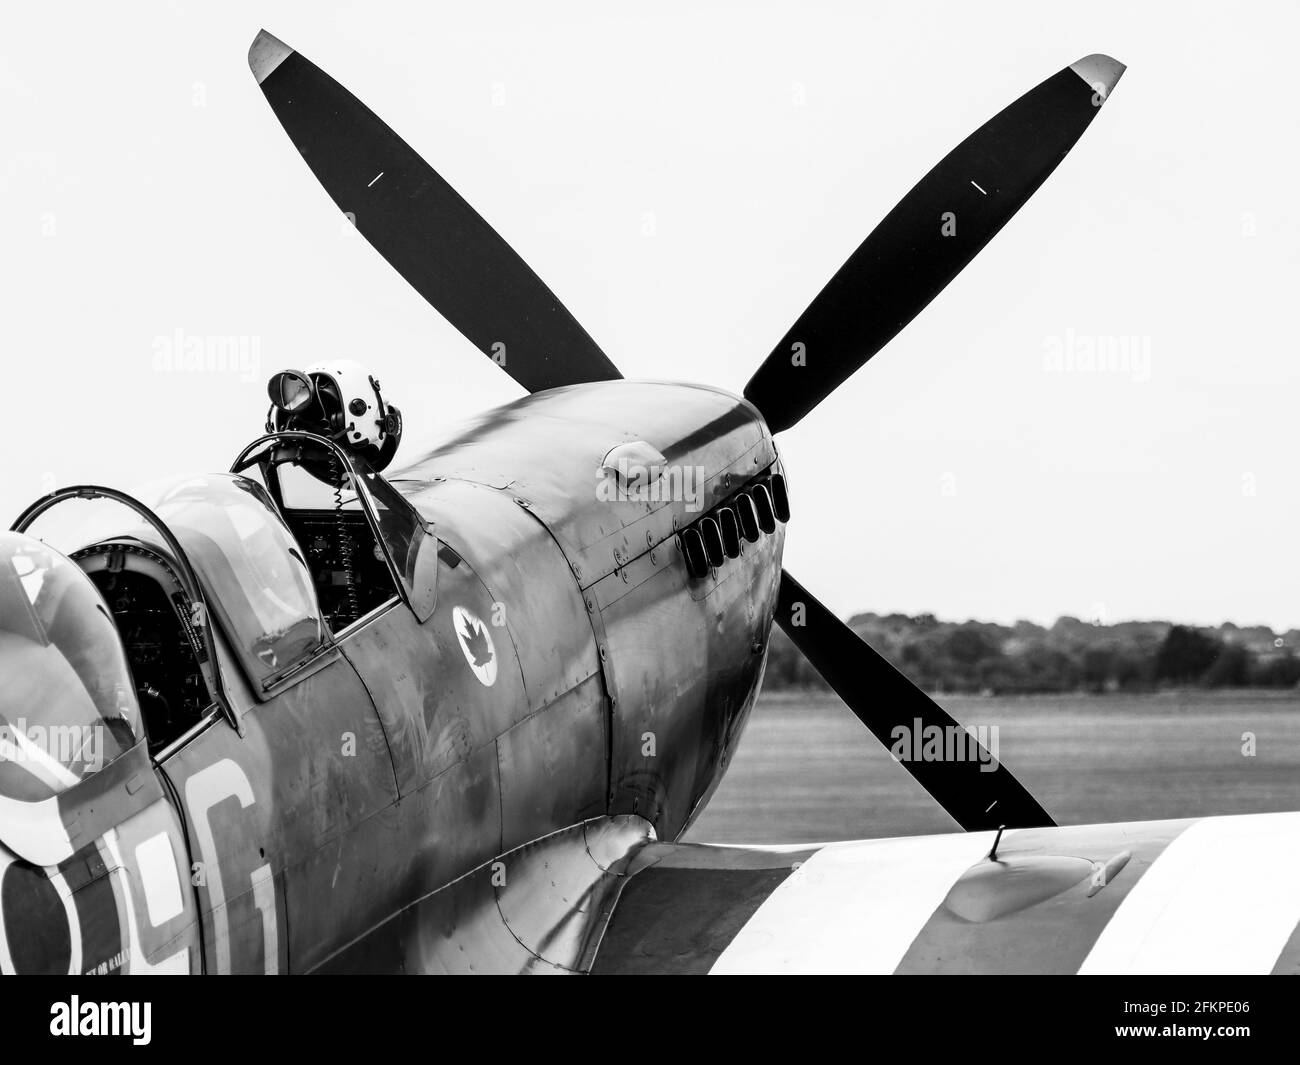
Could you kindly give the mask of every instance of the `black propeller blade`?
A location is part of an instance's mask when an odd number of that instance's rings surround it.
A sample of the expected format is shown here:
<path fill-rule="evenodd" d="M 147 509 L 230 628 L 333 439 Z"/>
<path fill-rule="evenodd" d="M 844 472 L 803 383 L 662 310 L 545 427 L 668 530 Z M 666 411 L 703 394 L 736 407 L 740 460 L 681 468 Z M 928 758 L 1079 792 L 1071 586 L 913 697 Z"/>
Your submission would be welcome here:
<path fill-rule="evenodd" d="M 427 163 L 343 86 L 281 41 L 262 30 L 249 49 L 249 64 L 276 116 L 324 188 L 379 253 L 447 320 L 530 392 L 575 383 L 620 378 L 619 371 L 563 305 L 514 250 Z"/>
<path fill-rule="evenodd" d="M 1007 107 L 955 148 L 896 205 L 827 284 L 752 377 L 743 394 L 759 408 L 773 432 L 789 428 L 857 370 L 933 300 L 1033 194 L 1080 137 L 1126 68 L 1106 55 L 1091 55 L 1063 69 Z"/>
<path fill-rule="evenodd" d="M 796 645 L 840 697 L 886 748 L 893 749 L 898 738 L 893 730 L 903 727 L 919 749 L 918 722 L 922 733 L 933 725 L 942 730 L 961 727 L 940 707 L 803 588 L 789 573 L 783 570 L 775 618 Z M 900 761 L 919 783 L 967 831 L 1008 827 L 1045 827 L 1055 825 L 1048 813 L 999 761 L 993 771 L 985 771 L 990 763 L 987 753 L 976 756 L 974 735 L 962 740 L 968 746 L 966 759 Z"/>

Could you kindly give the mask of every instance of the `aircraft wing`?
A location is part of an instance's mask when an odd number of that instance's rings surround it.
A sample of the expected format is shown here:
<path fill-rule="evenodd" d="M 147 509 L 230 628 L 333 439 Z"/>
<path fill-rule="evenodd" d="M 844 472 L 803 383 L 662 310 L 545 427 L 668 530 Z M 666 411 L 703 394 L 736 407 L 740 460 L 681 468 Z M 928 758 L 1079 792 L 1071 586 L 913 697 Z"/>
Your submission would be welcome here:
<path fill-rule="evenodd" d="M 831 973 L 1101 974 L 1300 973 L 1300 812 L 1005 831 L 990 859 L 997 832 L 981 832 L 791 847 L 741 847 L 648 843 L 631 858 L 589 968 L 593 973 Z"/>

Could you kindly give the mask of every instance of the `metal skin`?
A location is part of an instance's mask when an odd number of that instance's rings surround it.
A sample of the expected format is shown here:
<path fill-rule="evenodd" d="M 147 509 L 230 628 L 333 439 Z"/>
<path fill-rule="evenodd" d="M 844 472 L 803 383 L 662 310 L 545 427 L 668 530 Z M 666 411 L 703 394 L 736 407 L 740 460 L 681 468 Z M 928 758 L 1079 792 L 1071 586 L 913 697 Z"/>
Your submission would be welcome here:
<path fill-rule="evenodd" d="M 593 909 L 616 892 L 620 870 L 645 842 L 679 837 L 721 778 L 757 694 L 775 605 L 784 528 L 762 537 L 700 579 L 688 577 L 677 533 L 779 466 L 771 436 L 750 404 L 723 391 L 695 386 L 615 381 L 553 389 L 492 411 L 389 480 L 433 531 L 418 550 L 436 555 L 436 603 L 425 621 L 398 595 L 347 630 L 312 664 L 259 698 L 214 610 L 211 630 L 230 718 L 213 710 L 188 734 L 95 806 L 124 816 L 45 871 L 4 848 L 0 965 L 6 972 L 75 971 L 310 972 L 567 971 L 590 964 L 604 919 Z M 660 480 L 640 496 L 601 464 L 617 447 L 646 440 L 665 461 Z M 464 612 L 484 622 L 493 652 L 490 687 L 462 648 Z M 69 791 L 60 803 L 70 827 L 80 820 L 81 793 L 111 774 L 113 765 Z M 160 870 L 157 844 L 137 857 L 140 835 L 165 831 L 172 860 Z M 157 926 L 147 902 L 160 894 L 185 900 Z M 573 891 L 534 891 L 559 876 Z"/>

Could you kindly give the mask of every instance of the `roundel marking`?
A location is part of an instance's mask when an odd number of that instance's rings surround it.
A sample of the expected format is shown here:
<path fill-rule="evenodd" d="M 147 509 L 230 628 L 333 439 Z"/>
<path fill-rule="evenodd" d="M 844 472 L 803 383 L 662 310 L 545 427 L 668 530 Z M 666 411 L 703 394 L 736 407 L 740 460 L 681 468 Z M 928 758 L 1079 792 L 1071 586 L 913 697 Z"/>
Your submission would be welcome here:
<path fill-rule="evenodd" d="M 80 975 L 82 956 L 81 926 L 72 894 L 62 874 L 53 869 L 43 870 L 18 861 L 0 848 L 0 974 L 46 973 Z"/>
<path fill-rule="evenodd" d="M 497 657 L 489 629 L 473 612 L 456 605 L 452 611 L 453 626 L 462 651 L 468 664 L 478 680 L 489 688 L 494 684 L 497 674 Z"/>

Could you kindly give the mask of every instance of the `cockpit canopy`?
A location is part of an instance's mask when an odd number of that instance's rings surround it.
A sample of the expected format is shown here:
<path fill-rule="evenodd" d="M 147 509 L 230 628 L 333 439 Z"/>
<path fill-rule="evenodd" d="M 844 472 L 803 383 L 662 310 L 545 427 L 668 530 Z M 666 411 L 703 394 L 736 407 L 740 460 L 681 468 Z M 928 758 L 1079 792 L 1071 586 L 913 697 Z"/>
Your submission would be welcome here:
<path fill-rule="evenodd" d="M 236 727 L 248 694 L 262 702 L 330 663 L 338 640 L 403 599 L 420 622 L 431 616 L 436 592 L 437 538 L 420 514 L 375 472 L 323 439 L 299 432 L 265 436 L 241 453 L 236 472 L 172 478 L 138 490 L 138 497 L 100 486 L 72 486 L 52 493 L 28 507 L 13 527 L 21 533 L 9 567 L 3 611 L 22 634 L 40 628 L 24 620 L 34 607 L 19 608 L 27 584 L 55 583 L 32 573 L 69 571 L 79 613 L 102 623 L 111 653 L 68 642 L 65 657 L 75 662 L 77 654 L 108 655 L 121 667 L 113 682 L 124 692 L 130 714 L 101 712 L 106 721 L 127 715 L 118 746 L 147 737 L 149 755 L 165 759 L 198 727 L 223 710 Z M 41 704 L 43 686 L 60 691 L 58 678 L 4 691 L 0 706 L 16 713 Z M 30 639 L 20 647 L 16 633 L 3 633 L 16 650 L 0 647 L 6 675 L 48 643 Z M 235 699 L 225 680 L 233 663 L 246 683 Z M 311 483 L 301 499 L 293 473 Z M 44 675 L 35 665 L 23 679 Z M 73 783 L 83 768 L 70 765 Z"/>
<path fill-rule="evenodd" d="M 179 540 L 208 592 L 208 599 L 250 677 L 263 689 L 278 680 L 282 673 L 325 644 L 329 638 L 320 616 L 310 572 L 299 545 L 262 487 L 248 478 L 227 473 L 182 478 L 158 493 L 152 509 Z"/>
<path fill-rule="evenodd" d="M 0 795 L 29 803 L 59 794 L 106 766 L 135 745 L 140 735 L 140 713 L 118 630 L 103 600 L 86 574 L 74 563 L 42 543 L 19 533 L 0 532 L 0 659 L 4 664 L 4 683 L 0 685 Z"/>
<path fill-rule="evenodd" d="M 207 602 L 256 691 L 272 686 L 281 674 L 329 641 L 301 550 L 262 486 L 245 477 L 229 474 L 208 474 L 159 481 L 140 491 L 144 506 L 135 506 L 132 497 L 84 499 L 74 496 L 38 515 L 29 531 L 58 547 L 90 573 L 121 569 L 123 555 L 146 555 L 172 567 L 191 565 Z M 202 631 L 207 621 L 197 600 L 198 588 L 188 587 L 174 605 L 180 610 L 201 661 L 204 655 Z"/>

